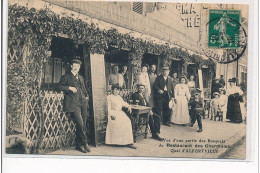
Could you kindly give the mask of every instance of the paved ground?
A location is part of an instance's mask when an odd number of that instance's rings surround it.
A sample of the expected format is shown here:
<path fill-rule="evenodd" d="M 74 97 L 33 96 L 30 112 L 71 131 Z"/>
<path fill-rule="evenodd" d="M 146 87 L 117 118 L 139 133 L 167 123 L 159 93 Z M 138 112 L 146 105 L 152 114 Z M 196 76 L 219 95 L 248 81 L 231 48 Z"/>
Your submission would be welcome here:
<path fill-rule="evenodd" d="M 195 124 L 194 127 L 174 125 L 170 127 L 164 126 L 161 127 L 161 132 L 160 136 L 164 138 L 164 141 L 157 141 L 151 138 L 151 136 L 149 133 L 147 140 L 142 137 L 137 138 L 135 145 L 138 149 L 133 149 L 125 147 L 111 146 L 103 145 L 99 147 L 91 147 L 92 152 L 88 153 L 81 153 L 73 148 L 69 150 L 59 150 L 48 154 L 69 155 L 76 155 L 99 156 L 103 155 L 110 156 L 139 156 L 143 157 L 147 156 L 154 157 L 167 157 L 180 158 L 184 157 L 193 158 L 223 158 L 224 153 L 232 149 L 232 145 L 238 142 L 241 138 L 245 136 L 246 132 L 246 124 L 242 123 L 240 124 L 236 124 L 228 122 L 210 121 L 211 120 L 207 119 L 203 120 L 203 132 L 199 133 L 195 131 L 199 128 Z M 240 159 L 245 157 L 245 150 L 236 150 L 235 153 L 239 153 Z"/>
<path fill-rule="evenodd" d="M 224 155 L 223 154 L 223 158 L 228 159 L 241 159 L 245 158 L 246 150 L 246 140 L 245 138 L 243 139 L 237 143 L 237 145 L 232 149 Z"/>

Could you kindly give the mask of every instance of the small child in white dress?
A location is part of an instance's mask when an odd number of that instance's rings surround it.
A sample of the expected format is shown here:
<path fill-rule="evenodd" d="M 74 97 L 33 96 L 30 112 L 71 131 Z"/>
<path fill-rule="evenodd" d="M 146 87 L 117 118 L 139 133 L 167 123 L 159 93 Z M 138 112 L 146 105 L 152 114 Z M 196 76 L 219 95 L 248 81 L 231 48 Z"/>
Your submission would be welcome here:
<path fill-rule="evenodd" d="M 211 119 L 209 120 L 213 120 L 213 119 L 214 117 L 214 120 L 217 115 L 217 113 L 220 109 L 219 105 L 220 105 L 219 93 L 217 92 L 216 92 L 212 95 L 215 97 L 211 100 L 210 105 L 210 113 Z"/>

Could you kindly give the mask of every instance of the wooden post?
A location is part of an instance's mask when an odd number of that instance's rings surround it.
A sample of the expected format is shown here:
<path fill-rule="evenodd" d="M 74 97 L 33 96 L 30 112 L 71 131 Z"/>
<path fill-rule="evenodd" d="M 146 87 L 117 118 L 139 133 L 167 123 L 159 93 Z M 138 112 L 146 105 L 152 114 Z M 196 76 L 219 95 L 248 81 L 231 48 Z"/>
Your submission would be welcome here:
<path fill-rule="evenodd" d="M 94 126 L 95 144 L 96 146 L 105 142 L 105 136 L 107 121 L 107 98 L 106 85 L 105 68 L 104 55 L 98 54 L 91 54 L 90 56 L 91 82 L 92 102 L 91 106 L 93 107 L 93 114 L 92 114 L 94 118 Z"/>
<path fill-rule="evenodd" d="M 204 93 L 203 82 L 202 71 L 200 67 L 198 70 L 198 72 L 199 84 L 199 88 L 202 90 L 201 97 L 204 98 Z"/>

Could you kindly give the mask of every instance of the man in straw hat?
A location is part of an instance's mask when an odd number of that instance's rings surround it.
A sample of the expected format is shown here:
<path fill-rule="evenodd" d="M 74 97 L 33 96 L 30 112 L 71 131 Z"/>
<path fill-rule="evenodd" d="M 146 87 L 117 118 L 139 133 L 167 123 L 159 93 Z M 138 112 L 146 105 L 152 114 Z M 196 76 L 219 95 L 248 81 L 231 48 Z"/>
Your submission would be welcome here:
<path fill-rule="evenodd" d="M 154 88 L 154 93 L 156 96 L 156 101 L 158 102 L 155 102 L 160 113 L 163 119 L 163 124 L 167 126 L 170 126 L 170 116 L 169 101 L 174 98 L 174 93 L 173 82 L 171 77 L 169 77 L 169 67 L 165 66 L 164 68 L 163 66 L 163 74 L 157 77 L 154 83 L 153 90 Z"/>
<path fill-rule="evenodd" d="M 153 108 L 153 111 L 151 111 L 150 111 L 148 115 L 149 115 L 149 124 L 152 135 L 152 138 L 157 140 L 162 141 L 163 139 L 158 135 L 160 132 L 160 121 L 161 119 L 159 115 L 154 112 L 152 112 L 155 111 L 155 108 Z M 137 104 L 137 100 L 139 101 L 139 105 L 143 106 L 147 106 L 150 107 L 150 105 L 149 101 L 145 98 L 144 93 L 145 89 L 145 85 L 141 83 L 137 83 L 138 91 L 132 94 L 131 99 L 131 101 L 132 99 L 134 104 Z"/>
<path fill-rule="evenodd" d="M 78 58 L 74 58 L 71 62 L 71 72 L 62 76 L 57 86 L 57 89 L 64 92 L 63 110 L 70 113 L 72 119 L 76 125 L 76 140 L 75 138 L 76 149 L 84 153 L 89 152 L 90 152 L 90 149 L 87 142 L 86 131 L 86 122 L 87 110 L 88 94 L 86 90 L 84 80 L 82 76 L 78 74 L 80 67 L 82 63 Z"/>

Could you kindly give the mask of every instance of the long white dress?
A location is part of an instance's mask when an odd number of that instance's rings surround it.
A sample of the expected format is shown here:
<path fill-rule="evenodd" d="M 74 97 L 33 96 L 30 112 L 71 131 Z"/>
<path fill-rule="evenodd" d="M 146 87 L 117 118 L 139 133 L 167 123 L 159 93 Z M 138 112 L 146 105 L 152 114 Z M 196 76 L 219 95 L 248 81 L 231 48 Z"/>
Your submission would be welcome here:
<path fill-rule="evenodd" d="M 179 124 L 186 124 L 190 123 L 190 119 L 188 107 L 188 101 L 190 98 L 191 97 L 188 86 L 185 84 L 177 84 L 174 89 L 175 96 L 176 102 L 175 106 L 172 112 L 171 121 L 172 123 Z"/>
<path fill-rule="evenodd" d="M 141 83 L 145 85 L 145 96 L 147 100 L 149 100 L 151 93 L 151 89 L 149 77 L 147 72 L 140 72 L 140 74 L 139 74 L 137 79 L 137 83 Z"/>
<path fill-rule="evenodd" d="M 121 96 L 117 95 L 118 96 L 113 95 L 109 95 L 107 98 L 108 104 L 108 122 L 106 130 L 106 136 L 105 143 L 108 144 L 113 144 L 122 145 L 133 144 L 133 137 L 131 121 L 126 114 L 122 111 L 122 107 L 126 107 L 130 106 L 123 100 Z M 115 121 L 114 119 L 113 121 L 110 116 L 112 115 L 116 117 Z"/>

